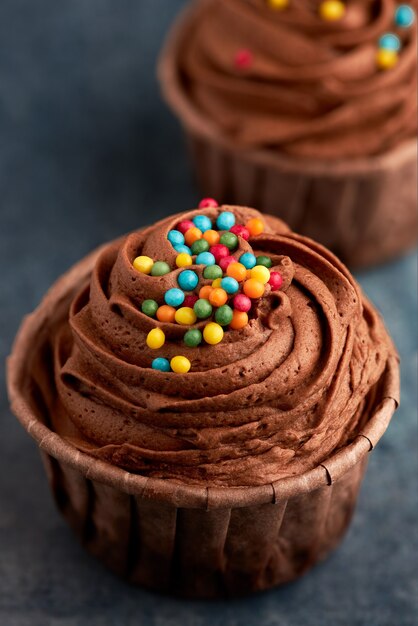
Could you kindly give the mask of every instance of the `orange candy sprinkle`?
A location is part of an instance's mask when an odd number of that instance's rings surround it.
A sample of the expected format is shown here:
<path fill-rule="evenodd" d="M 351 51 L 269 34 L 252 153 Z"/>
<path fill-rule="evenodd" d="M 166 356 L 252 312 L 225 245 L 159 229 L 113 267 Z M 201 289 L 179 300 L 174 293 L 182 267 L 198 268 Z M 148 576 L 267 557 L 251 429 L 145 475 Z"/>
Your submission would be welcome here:
<path fill-rule="evenodd" d="M 208 285 L 206 285 L 201 288 L 199 292 L 199 297 L 200 299 L 209 300 L 209 297 L 211 293 L 213 290 L 212 286 Z"/>
<path fill-rule="evenodd" d="M 229 325 L 231 329 L 235 330 L 239 330 L 245 327 L 248 323 L 248 314 L 245 312 L 243 312 L 236 310 L 233 311 L 233 316 L 232 320 Z"/>
<path fill-rule="evenodd" d="M 209 302 L 214 306 L 218 307 L 222 306 L 226 303 L 228 299 L 228 295 L 225 290 L 224 290 L 220 288 L 216 288 L 212 290 L 212 291 L 209 295 Z"/>
<path fill-rule="evenodd" d="M 226 273 L 229 276 L 240 282 L 244 281 L 247 277 L 247 270 L 243 264 L 237 262 L 233 262 L 228 265 Z"/>
<path fill-rule="evenodd" d="M 244 292 L 249 298 L 253 299 L 257 299 L 263 296 L 265 289 L 265 285 L 254 279 L 250 279 L 245 281 L 243 288 Z"/>
<path fill-rule="evenodd" d="M 156 315 L 157 319 L 161 322 L 169 323 L 173 323 L 175 319 L 176 310 L 174 307 L 167 305 L 163 305 L 158 308 Z"/>
<path fill-rule="evenodd" d="M 184 234 L 186 244 L 191 247 L 196 241 L 201 239 L 202 238 L 202 234 L 201 230 L 196 227 L 193 227 L 186 231 L 185 236 Z"/>
<path fill-rule="evenodd" d="M 259 235 L 264 232 L 264 223 L 261 219 L 257 218 L 251 218 L 246 225 L 246 227 L 250 233 L 251 236 L 255 236 Z"/>
<path fill-rule="evenodd" d="M 203 234 L 203 238 L 208 242 L 210 246 L 213 246 L 218 244 L 220 239 L 220 233 L 217 231 L 210 229 L 212 230 L 208 230 Z"/>

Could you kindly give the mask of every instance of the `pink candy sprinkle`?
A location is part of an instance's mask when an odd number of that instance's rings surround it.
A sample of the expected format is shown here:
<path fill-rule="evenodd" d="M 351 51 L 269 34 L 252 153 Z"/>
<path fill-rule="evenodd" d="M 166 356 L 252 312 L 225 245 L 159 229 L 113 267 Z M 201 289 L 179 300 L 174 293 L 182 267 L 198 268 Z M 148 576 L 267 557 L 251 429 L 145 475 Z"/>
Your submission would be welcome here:
<path fill-rule="evenodd" d="M 236 259 L 232 256 L 228 255 L 228 256 L 221 258 L 218 264 L 224 272 L 226 271 L 228 267 L 231 263 L 236 262 Z"/>
<path fill-rule="evenodd" d="M 183 234 L 185 234 L 189 229 L 194 227 L 195 226 L 193 222 L 190 220 L 182 220 L 175 228 Z"/>
<path fill-rule="evenodd" d="M 278 272 L 270 272 L 270 277 L 269 281 L 268 281 L 271 286 L 273 290 L 279 290 L 283 283 L 283 279 L 280 273 Z"/>
<path fill-rule="evenodd" d="M 250 298 L 243 294 L 239 294 L 237 295 L 236 295 L 233 301 L 233 305 L 236 310 L 243 312 L 248 312 L 251 308 L 251 302 Z"/>
<path fill-rule="evenodd" d="M 248 241 L 250 237 L 250 233 L 247 228 L 244 225 L 238 224 L 230 228 L 230 232 L 234 233 L 237 236 L 241 237 L 245 240 Z"/>
<path fill-rule="evenodd" d="M 214 208 L 219 206 L 217 201 L 215 199 L 211 198 L 203 198 L 199 204 L 199 208 L 209 208 L 213 207 Z"/>
<path fill-rule="evenodd" d="M 198 296 L 192 295 L 186 295 L 184 300 L 183 307 L 188 307 L 193 308 L 194 304 L 199 300 Z"/>
<path fill-rule="evenodd" d="M 235 58 L 235 66 L 239 69 L 245 69 L 249 68 L 252 64 L 253 60 L 253 55 L 251 51 L 247 49 L 241 49 L 236 53 Z"/>
<path fill-rule="evenodd" d="M 224 245 L 220 244 L 216 244 L 216 245 L 210 247 L 210 251 L 214 256 L 217 264 L 219 264 L 220 260 L 225 257 L 229 256 L 229 249 Z"/>

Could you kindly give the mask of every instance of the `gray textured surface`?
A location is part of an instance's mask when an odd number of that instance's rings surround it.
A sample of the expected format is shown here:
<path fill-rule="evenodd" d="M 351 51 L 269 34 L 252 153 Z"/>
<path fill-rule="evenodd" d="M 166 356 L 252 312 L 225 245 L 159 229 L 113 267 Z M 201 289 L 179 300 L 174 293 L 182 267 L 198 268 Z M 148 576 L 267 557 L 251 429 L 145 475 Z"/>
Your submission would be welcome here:
<path fill-rule="evenodd" d="M 177 0 L 4 0 L 0 1 L 0 246 L 1 279 L 0 300 L 0 351 L 5 358 L 22 315 L 34 308 L 50 283 L 91 248 L 147 221 L 194 205 L 197 198 L 192 188 L 179 128 L 160 101 L 153 70 L 157 51 L 170 21 L 183 2 Z M 341 549 L 297 584 L 253 598 L 221 604 L 189 603 L 158 597 L 119 582 L 82 551 L 54 509 L 35 446 L 9 413 L 3 382 L 1 392 L 0 451 L 0 624 L 6 626 L 95 625 L 188 626 L 413 626 L 417 624 L 417 444 L 416 403 L 417 346 L 416 257 L 412 256 L 359 276 L 367 292 L 382 311 L 402 355 L 402 405 L 386 436 L 373 454 L 353 525 Z"/>

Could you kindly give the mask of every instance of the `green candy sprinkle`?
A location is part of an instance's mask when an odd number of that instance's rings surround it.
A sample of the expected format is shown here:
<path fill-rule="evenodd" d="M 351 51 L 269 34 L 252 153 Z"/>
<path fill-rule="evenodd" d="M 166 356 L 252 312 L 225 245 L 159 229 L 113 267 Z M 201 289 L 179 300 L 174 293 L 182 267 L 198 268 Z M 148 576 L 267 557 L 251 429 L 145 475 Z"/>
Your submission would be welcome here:
<path fill-rule="evenodd" d="M 216 312 L 215 315 L 215 321 L 222 326 L 224 326 L 229 325 L 233 318 L 233 311 L 231 307 L 227 305 L 222 305 L 224 306 L 219 307 Z"/>
<path fill-rule="evenodd" d="M 197 318 L 202 319 L 206 319 L 211 316 L 212 312 L 212 306 L 208 300 L 204 299 L 200 299 L 195 303 L 193 308 Z"/>
<path fill-rule="evenodd" d="M 215 280 L 219 278 L 223 277 L 223 272 L 220 266 L 216 265 L 211 265 L 213 266 L 206 266 L 204 270 L 203 275 L 205 279 Z"/>
<path fill-rule="evenodd" d="M 228 249 L 232 251 L 236 249 L 238 245 L 238 237 L 233 233 L 229 232 L 225 232 L 220 238 L 220 244 L 225 245 Z"/>
<path fill-rule="evenodd" d="M 202 253 L 202 252 L 206 252 L 209 251 L 210 246 L 208 242 L 204 239 L 201 239 L 196 241 L 192 244 L 191 249 L 193 255 L 198 255 Z"/>
<path fill-rule="evenodd" d="M 158 303 L 152 299 L 148 299 L 143 302 L 141 308 L 142 312 L 146 315 L 150 317 L 154 317 L 159 307 Z"/>
<path fill-rule="evenodd" d="M 257 265 L 261 265 L 267 268 L 271 268 L 272 266 L 272 262 L 270 258 L 266 256 L 257 256 L 256 259 L 256 263 Z"/>
<path fill-rule="evenodd" d="M 197 347 L 202 341 L 202 334 L 200 330 L 196 329 L 192 329 L 192 330 L 187 331 L 185 335 L 184 336 L 184 343 L 189 347 Z"/>
<path fill-rule="evenodd" d="M 171 270 L 170 266 L 165 262 L 161 261 L 156 261 L 158 262 L 155 262 L 152 268 L 151 273 L 152 276 L 162 276 L 168 274 Z"/>

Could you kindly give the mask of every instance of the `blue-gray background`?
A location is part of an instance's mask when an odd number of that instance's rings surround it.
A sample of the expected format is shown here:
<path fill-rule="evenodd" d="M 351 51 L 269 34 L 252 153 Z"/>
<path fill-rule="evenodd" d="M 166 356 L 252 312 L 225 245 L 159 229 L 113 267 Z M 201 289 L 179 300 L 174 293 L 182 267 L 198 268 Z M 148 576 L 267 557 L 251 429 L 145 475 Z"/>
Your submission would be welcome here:
<path fill-rule="evenodd" d="M 34 308 L 52 281 L 96 245 L 161 216 L 194 206 L 198 197 L 191 180 L 180 129 L 161 101 L 155 75 L 156 56 L 168 26 L 185 0 L 0 0 L 0 334 L 1 368 L 22 315 Z M 2 381 L 0 431 L 0 624 L 4 626 L 95 625 L 188 626 L 417 626 L 417 428 L 416 419 L 417 347 L 416 256 L 411 256 L 359 276 L 363 287 L 383 313 L 402 355 L 402 405 L 385 437 L 372 456 L 354 523 L 341 549 L 297 584 L 252 598 L 226 603 L 191 603 L 158 597 L 120 582 L 82 551 L 52 505 L 36 447 L 10 414 Z"/>

